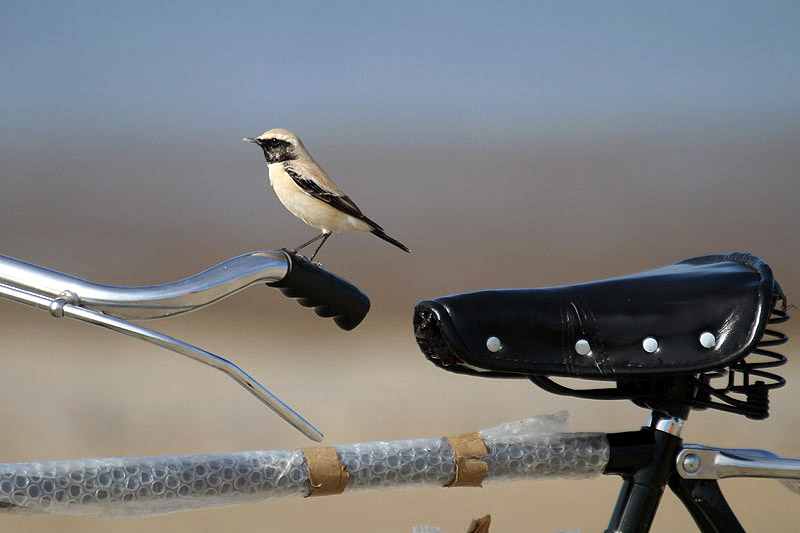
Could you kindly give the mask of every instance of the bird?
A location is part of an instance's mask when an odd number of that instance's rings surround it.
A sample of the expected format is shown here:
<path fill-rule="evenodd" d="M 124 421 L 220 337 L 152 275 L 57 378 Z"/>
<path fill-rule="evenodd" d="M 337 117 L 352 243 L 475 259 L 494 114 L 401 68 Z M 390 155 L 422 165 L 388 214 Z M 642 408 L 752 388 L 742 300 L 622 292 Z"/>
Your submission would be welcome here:
<path fill-rule="evenodd" d="M 282 204 L 294 215 L 307 224 L 320 230 L 320 234 L 296 248 L 294 253 L 321 239 L 319 244 L 309 260 L 313 261 L 332 233 L 349 230 L 369 232 L 406 252 L 410 252 L 409 248 L 397 240 L 389 236 L 381 226 L 366 216 L 350 197 L 340 190 L 321 167 L 315 162 L 298 136 L 286 129 L 272 129 L 255 138 L 245 137 L 242 141 L 259 145 L 262 149 L 266 159 L 270 183 Z"/>

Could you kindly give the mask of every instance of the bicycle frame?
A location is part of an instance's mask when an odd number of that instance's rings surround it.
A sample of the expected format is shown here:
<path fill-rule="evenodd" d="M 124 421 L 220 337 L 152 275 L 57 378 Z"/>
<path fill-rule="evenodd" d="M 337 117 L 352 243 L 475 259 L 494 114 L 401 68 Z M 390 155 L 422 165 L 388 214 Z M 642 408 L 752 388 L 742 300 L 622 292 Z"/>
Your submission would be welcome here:
<path fill-rule="evenodd" d="M 665 488 L 668 484 L 692 515 L 701 532 L 744 531 L 715 483 L 721 477 L 746 476 L 800 479 L 800 460 L 778 458 L 768 452 L 753 450 L 721 450 L 703 446 L 683 445 L 680 436 L 683 421 L 654 413 L 648 425 L 637 431 L 618 433 L 567 433 L 565 415 L 561 413 L 503 425 L 479 432 L 488 455 L 470 460 L 486 463 L 485 483 L 540 479 L 590 479 L 601 474 L 622 476 L 623 486 L 606 532 L 641 532 L 649 530 Z M 0 464 L 0 510 L 26 514 L 44 513 L 130 517 L 148 516 L 178 511 L 313 495 L 315 490 L 304 449 L 289 451 L 254 451 L 198 456 L 94 459 L 34 463 Z M 343 491 L 436 487 L 451 486 L 457 471 L 457 456 L 450 441 L 442 438 L 393 441 L 334 446 L 337 459 L 349 474 Z M 721 454 L 733 459 L 715 460 Z"/>

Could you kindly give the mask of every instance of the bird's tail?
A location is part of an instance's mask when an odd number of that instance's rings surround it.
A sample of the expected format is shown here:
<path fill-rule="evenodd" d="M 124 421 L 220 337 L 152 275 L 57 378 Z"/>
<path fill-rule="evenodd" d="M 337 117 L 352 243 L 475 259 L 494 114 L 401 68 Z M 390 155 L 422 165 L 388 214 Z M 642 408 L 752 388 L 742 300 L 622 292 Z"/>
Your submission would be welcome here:
<path fill-rule="evenodd" d="M 410 253 L 410 249 L 397 240 L 389 236 L 380 228 L 371 229 L 371 233 L 408 253 Z"/>

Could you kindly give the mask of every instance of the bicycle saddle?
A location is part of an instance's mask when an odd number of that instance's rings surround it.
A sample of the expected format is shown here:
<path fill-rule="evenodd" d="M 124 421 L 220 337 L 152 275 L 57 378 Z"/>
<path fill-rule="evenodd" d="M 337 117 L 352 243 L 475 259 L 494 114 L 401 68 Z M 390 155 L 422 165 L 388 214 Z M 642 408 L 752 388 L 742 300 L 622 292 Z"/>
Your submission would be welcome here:
<path fill-rule="evenodd" d="M 666 267 L 617 278 L 561 287 L 480 291 L 425 300 L 416 305 L 414 320 L 417 342 L 428 359 L 448 371 L 494 377 L 556 376 L 608 380 L 620 380 L 668 375 L 693 374 L 727 366 L 743 358 L 757 347 L 773 309 L 783 295 L 768 265 L 753 255 L 741 253 L 690 258 Z"/>

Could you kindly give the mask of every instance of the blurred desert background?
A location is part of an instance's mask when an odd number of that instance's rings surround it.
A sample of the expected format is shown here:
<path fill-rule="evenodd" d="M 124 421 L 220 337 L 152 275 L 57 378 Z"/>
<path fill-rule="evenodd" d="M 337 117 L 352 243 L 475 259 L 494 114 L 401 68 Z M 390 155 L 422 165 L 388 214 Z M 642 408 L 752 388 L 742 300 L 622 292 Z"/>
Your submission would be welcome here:
<path fill-rule="evenodd" d="M 328 444 L 461 434 L 537 414 L 568 409 L 573 430 L 621 431 L 639 428 L 649 413 L 624 401 L 603 403 L 553 396 L 524 381 L 495 381 L 448 374 L 424 360 L 413 339 L 412 305 L 424 298 L 477 289 L 568 284 L 644 270 L 705 253 L 748 251 L 768 261 L 792 303 L 800 298 L 800 268 L 797 206 L 800 199 L 800 10 L 796 3 L 551 3 L 330 4 L 241 2 L 225 7 L 209 3 L 1 2 L 0 7 L 0 185 L 0 253 L 98 282 L 138 286 L 177 280 L 245 252 L 297 245 L 316 233 L 285 211 L 269 188 L 262 153 L 240 139 L 279 126 L 298 133 L 319 163 L 365 212 L 413 250 L 410 256 L 367 234 L 334 235 L 318 257 L 326 268 L 356 283 L 372 299 L 372 311 L 360 327 L 348 334 L 267 287 L 255 287 L 195 314 L 143 324 L 233 360 L 322 430 Z M 221 373 L 150 345 L 6 301 L 0 301 L 3 347 L 0 357 L 0 462 L 90 457 L 168 455 L 262 449 L 292 449 L 312 444 Z M 366 493 L 233 507 L 131 520 L 49 516 L 0 516 L 2 532 L 379 531 L 409 533 L 416 524 L 440 525 L 445 533 L 465 531 L 471 518 L 492 513 L 492 532 L 602 530 L 610 517 L 620 480 L 606 477 L 582 482 L 529 482 L 473 488 Z M 786 387 L 772 394 L 772 416 L 762 423 L 715 411 L 693 413 L 683 433 L 687 442 L 765 449 L 800 457 L 800 318 L 784 329 L 797 338 L 787 346 Z M 721 486 L 748 531 L 794 531 L 800 523 L 800 500 L 773 480 L 726 480 Z M 653 531 L 692 531 L 693 523 L 673 495 L 666 492 Z"/>

